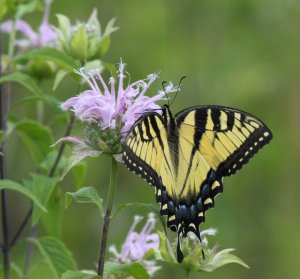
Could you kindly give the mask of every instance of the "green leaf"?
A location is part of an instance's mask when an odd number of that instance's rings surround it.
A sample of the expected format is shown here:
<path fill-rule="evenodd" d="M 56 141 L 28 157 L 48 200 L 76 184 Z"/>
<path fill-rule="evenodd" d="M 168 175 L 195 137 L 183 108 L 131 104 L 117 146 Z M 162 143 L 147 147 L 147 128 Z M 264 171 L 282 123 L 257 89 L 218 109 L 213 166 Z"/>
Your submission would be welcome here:
<path fill-rule="evenodd" d="M 209 272 L 213 271 L 218 268 L 231 263 L 236 263 L 241 265 L 247 268 L 249 268 L 249 267 L 246 263 L 236 256 L 230 253 L 235 250 L 233 249 L 225 249 L 216 253 L 212 253 L 205 261 L 203 265 L 200 270 L 208 271 Z"/>
<path fill-rule="evenodd" d="M 70 136 L 68 137 L 64 137 L 58 140 L 52 147 L 58 144 L 59 143 L 64 142 L 72 144 L 72 152 L 68 159 L 65 169 L 62 175 L 61 180 L 62 180 L 67 173 L 76 165 L 81 162 L 81 161 L 87 157 L 90 157 L 95 158 L 99 156 L 104 152 L 100 150 L 96 150 L 95 148 L 85 141 L 79 138 Z"/>
<path fill-rule="evenodd" d="M 99 197 L 97 192 L 95 188 L 90 186 L 88 187 L 83 187 L 77 191 L 75 192 L 67 192 L 65 196 L 65 203 L 66 209 L 70 204 L 73 198 L 77 203 L 90 203 L 95 204 L 98 208 L 101 215 L 103 215 L 104 210 L 103 209 L 103 199 Z"/>
<path fill-rule="evenodd" d="M 164 233 L 160 231 L 158 231 L 159 237 L 160 242 L 158 251 L 155 251 L 155 257 L 156 259 L 165 261 L 171 264 L 177 264 L 177 261 L 171 246 L 168 239 Z"/>
<path fill-rule="evenodd" d="M 93 29 L 91 30 L 94 30 L 95 34 L 99 34 L 100 33 L 101 35 L 101 28 L 100 23 L 98 19 L 98 12 L 96 8 L 94 8 L 87 22 L 88 27 L 89 26 L 92 26 Z"/>
<path fill-rule="evenodd" d="M 0 22 L 1 20 L 6 13 L 8 9 L 7 6 L 7 1 L 5 0 L 0 0 L 0 8 L 1 6 L 0 11 Z"/>
<path fill-rule="evenodd" d="M 59 178 L 49 178 L 49 177 L 36 174 L 32 174 L 32 179 L 26 181 L 26 188 L 30 189 L 43 206 L 46 207 L 49 199 L 59 180 Z M 42 212 L 40 208 L 35 205 L 33 206 L 32 221 L 32 225 L 36 225 L 39 220 L 43 212 Z"/>
<path fill-rule="evenodd" d="M 56 188 L 53 192 L 48 202 L 47 207 L 48 212 L 47 213 L 42 215 L 42 221 L 48 235 L 54 236 L 60 238 L 62 237 L 63 224 L 64 220 L 64 202 L 63 198 L 64 194 L 59 187 L 56 187 Z"/>
<path fill-rule="evenodd" d="M 115 18 L 112 18 L 108 23 L 102 36 L 101 42 L 98 49 L 97 54 L 97 55 L 101 57 L 104 54 L 108 51 L 110 44 L 110 34 L 115 31 L 119 28 L 114 26 L 115 20 Z"/>
<path fill-rule="evenodd" d="M 110 45 L 110 36 L 107 36 L 102 39 L 100 44 L 99 44 L 96 56 L 98 57 L 102 57 L 108 50 Z"/>
<path fill-rule="evenodd" d="M 200 245 L 196 247 L 190 254 L 186 255 L 182 263 L 183 266 L 187 268 L 185 269 L 196 270 L 200 271 L 204 268 L 200 265 L 204 263 L 201 262 L 200 264 L 200 259 L 202 260 L 202 253 L 203 247 Z"/>
<path fill-rule="evenodd" d="M 37 58 L 38 57 L 51 61 L 60 66 L 64 69 L 70 72 L 73 72 L 73 69 L 78 67 L 79 66 L 74 59 L 63 52 L 60 51 L 54 48 L 48 47 L 42 47 L 44 48 L 40 48 L 29 51 L 18 57 L 16 61 L 18 63 L 22 63 L 26 62 L 31 59 Z"/>
<path fill-rule="evenodd" d="M 63 32 L 64 35 L 70 35 L 68 36 L 72 35 L 69 33 L 71 29 L 71 23 L 69 19 L 69 18 L 64 15 L 60 14 L 56 14 L 59 29 Z"/>
<path fill-rule="evenodd" d="M 4 76 L 0 78 L 0 84 L 6 82 L 16 82 L 20 84 L 26 88 L 35 95 L 42 95 L 44 94 L 37 84 L 34 79 L 32 79 L 29 75 L 19 72 L 14 72 L 12 73 Z"/>
<path fill-rule="evenodd" d="M 70 43 L 70 51 L 74 57 L 78 58 L 81 61 L 86 61 L 84 60 L 88 59 L 88 36 L 83 26 L 82 26 L 76 30 L 75 34 L 74 34 Z"/>
<path fill-rule="evenodd" d="M 38 164 L 44 159 L 51 150 L 50 145 L 52 144 L 53 140 L 50 129 L 42 125 L 38 122 L 31 120 L 25 120 L 17 123 L 15 127 L 16 130 L 20 136 L 25 145 L 28 149 L 34 161 Z"/>
<path fill-rule="evenodd" d="M 160 214 L 160 210 L 157 204 L 150 204 L 133 202 L 132 203 L 120 204 L 118 206 L 114 213 L 112 214 L 111 219 L 114 219 L 119 212 L 126 208 L 131 207 L 141 207 L 145 208 L 150 211 L 155 213 L 160 220 L 163 226 L 165 233 L 167 232 L 166 222 L 164 217 Z"/>
<path fill-rule="evenodd" d="M 61 69 L 56 73 L 55 77 L 52 89 L 53 89 L 54 92 L 63 79 L 68 73 L 67 71 Z"/>
<path fill-rule="evenodd" d="M 77 271 L 67 271 L 62 275 L 61 279 L 99 279 L 103 278 L 97 275 L 89 274 L 83 272 Z"/>
<path fill-rule="evenodd" d="M 116 18 L 113 18 L 108 21 L 110 22 L 108 22 L 104 32 L 102 36 L 105 37 L 109 36 L 112 33 L 119 29 L 119 27 L 114 26 Z"/>
<path fill-rule="evenodd" d="M 30 238 L 29 240 L 35 244 L 45 260 L 56 276 L 56 278 L 60 278 L 63 273 L 68 270 L 76 270 L 76 263 L 72 256 L 72 255 L 63 242 L 56 238 L 45 236 L 47 237 L 36 238 Z"/>
<path fill-rule="evenodd" d="M 40 164 L 39 167 L 41 172 L 46 175 L 49 175 L 54 165 L 56 160 L 57 160 L 58 152 L 57 150 L 51 150 Z M 56 173 L 61 173 L 67 160 L 65 156 L 63 155 L 62 155 L 58 164 L 56 167 Z"/>
<path fill-rule="evenodd" d="M 78 164 L 72 168 L 72 172 L 75 177 L 75 185 L 74 185 L 76 189 L 79 189 L 82 185 L 84 183 L 87 171 L 87 164 L 84 162 L 80 162 L 82 163 Z"/>
<path fill-rule="evenodd" d="M 11 14 L 14 15 L 16 10 L 16 4 L 14 0 L 6 0 L 8 9 Z"/>
<path fill-rule="evenodd" d="M 56 111 L 58 111 L 60 102 L 56 97 L 49 95 L 44 94 L 46 95 L 41 95 L 29 96 L 21 99 L 17 101 L 11 106 L 10 110 L 12 110 L 19 106 L 27 103 L 34 102 L 42 101 L 49 105 L 50 105 L 50 107 Z"/>
<path fill-rule="evenodd" d="M 24 278 L 24 274 L 22 268 L 15 263 L 16 262 L 11 262 L 11 266 L 10 264 L 12 271 L 13 271 L 17 274 L 18 278 Z M 12 276 L 12 278 L 16 278 L 14 277 Z"/>
<path fill-rule="evenodd" d="M 27 3 L 23 4 L 21 4 L 17 5 L 16 14 L 16 19 L 20 19 L 26 14 L 33 12 L 40 6 L 38 1 L 32 0 Z"/>
<path fill-rule="evenodd" d="M 132 275 L 134 278 L 139 279 L 146 279 L 150 278 L 150 277 L 147 271 L 144 266 L 140 263 L 135 262 L 133 263 L 128 263 L 124 264 L 112 262 L 106 262 L 104 268 L 104 275 L 111 274 L 118 275 L 116 276 L 121 276 L 125 274 Z M 121 278 L 125 278 L 124 276 Z"/>
<path fill-rule="evenodd" d="M 41 202 L 37 199 L 32 191 L 26 188 L 20 184 L 15 182 L 11 180 L 0 180 L 0 190 L 5 189 L 16 191 L 26 196 L 34 202 L 39 208 L 45 212 L 47 211 L 45 207 L 41 204 Z"/>
<path fill-rule="evenodd" d="M 21 99 L 17 101 L 13 104 L 12 105 L 10 109 L 11 110 L 12 110 L 21 105 L 32 102 L 36 102 L 39 101 L 43 99 L 42 96 L 38 96 L 37 95 L 33 96 L 29 96 Z"/>

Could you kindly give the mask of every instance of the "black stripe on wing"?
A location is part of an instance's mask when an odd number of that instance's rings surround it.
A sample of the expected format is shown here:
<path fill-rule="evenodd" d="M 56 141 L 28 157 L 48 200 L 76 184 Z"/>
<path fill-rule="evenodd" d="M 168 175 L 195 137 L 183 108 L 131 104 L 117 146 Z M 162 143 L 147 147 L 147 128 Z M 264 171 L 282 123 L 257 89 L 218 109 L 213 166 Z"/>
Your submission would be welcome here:
<path fill-rule="evenodd" d="M 146 148 L 148 152 L 162 152 L 159 150 L 163 150 L 163 145 L 160 136 L 160 130 L 156 121 L 160 121 L 160 126 L 164 126 L 163 120 L 159 114 L 155 113 L 148 113 L 137 120 L 133 127 L 129 130 L 128 136 L 124 145 L 124 150 L 122 158 L 125 165 L 130 171 L 140 176 L 144 179 L 151 185 L 161 187 L 161 180 L 157 172 L 152 168 L 150 164 L 152 159 L 150 156 L 150 162 L 146 162 L 143 158 L 139 158 L 142 152 L 140 150 L 140 154 L 136 154 L 137 150 L 137 146 L 142 145 L 140 149 L 141 150 Z M 155 146 L 152 144 L 154 139 L 158 140 L 158 146 Z M 150 143 L 153 149 L 148 151 Z"/>
<path fill-rule="evenodd" d="M 156 171 L 154 170 L 147 164 L 137 156 L 135 154 L 128 146 L 125 146 L 123 156 L 123 161 L 126 167 L 132 172 L 138 175 L 151 185 L 157 187 L 161 187 L 161 180 Z"/>
<path fill-rule="evenodd" d="M 224 176 L 230 176 L 234 174 L 239 170 L 246 164 L 247 164 L 252 157 L 264 146 L 269 143 L 272 138 L 272 134 L 270 130 L 265 126 L 261 126 L 254 131 L 249 138 L 247 138 L 237 150 L 232 154 L 223 162 L 218 166 L 217 172 Z"/>
<path fill-rule="evenodd" d="M 235 145 L 234 140 L 225 132 L 232 132 L 234 135 L 241 143 L 233 153 L 223 162 L 218 167 L 217 172 L 223 176 L 228 176 L 232 175 L 242 168 L 258 151 L 272 139 L 272 133 L 265 124 L 254 116 L 248 113 L 235 109 L 219 106 L 199 106 L 197 107 L 192 107 L 179 112 L 176 116 L 177 125 L 180 126 L 184 122 L 185 118 L 190 112 L 195 111 L 195 117 L 194 122 L 195 134 L 194 138 L 195 146 L 198 146 L 201 141 L 202 134 L 208 129 L 206 127 L 207 121 L 211 121 L 213 125 L 211 131 L 215 131 L 215 138 L 222 142 L 218 136 L 222 134 L 226 136 L 230 143 Z M 221 113 L 226 113 L 226 124 L 221 125 Z M 226 141 L 223 144 L 226 149 Z M 208 111 L 211 113 L 209 118 Z"/>

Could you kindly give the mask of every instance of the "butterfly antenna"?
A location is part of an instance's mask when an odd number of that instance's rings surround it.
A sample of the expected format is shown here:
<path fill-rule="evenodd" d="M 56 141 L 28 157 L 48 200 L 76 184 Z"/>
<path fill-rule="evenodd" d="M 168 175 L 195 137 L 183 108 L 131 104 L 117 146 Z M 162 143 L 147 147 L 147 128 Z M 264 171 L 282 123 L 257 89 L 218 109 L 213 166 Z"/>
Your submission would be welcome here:
<path fill-rule="evenodd" d="M 168 104 L 169 107 L 170 105 L 169 100 L 166 90 L 165 86 L 167 83 L 167 81 L 163 81 L 162 83 L 162 87 L 166 97 Z"/>
<path fill-rule="evenodd" d="M 177 87 L 177 89 L 174 97 L 170 105 L 169 105 L 170 107 L 176 98 L 182 84 L 182 82 L 186 77 L 187 76 L 182 76 Z"/>

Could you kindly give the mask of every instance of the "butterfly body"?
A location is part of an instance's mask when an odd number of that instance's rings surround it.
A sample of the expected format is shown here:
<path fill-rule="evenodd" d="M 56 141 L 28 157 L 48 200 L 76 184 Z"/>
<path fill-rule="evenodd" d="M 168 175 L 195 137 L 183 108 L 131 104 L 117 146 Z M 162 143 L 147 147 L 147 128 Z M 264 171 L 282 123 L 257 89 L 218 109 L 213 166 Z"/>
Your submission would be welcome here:
<path fill-rule="evenodd" d="M 123 159 L 126 167 L 131 171 L 139 175 L 155 188 L 156 201 L 161 204 L 161 214 L 167 216 L 167 225 L 172 230 L 178 232 L 177 258 L 180 263 L 183 259 L 183 255 L 181 251 L 179 238 L 181 234 L 185 237 L 188 232 L 192 232 L 200 239 L 199 225 L 205 221 L 205 212 L 214 206 L 215 196 L 223 191 L 222 177 L 234 174 L 264 145 L 270 141 L 272 134 L 265 124 L 250 114 L 234 109 L 218 106 L 199 106 L 186 109 L 173 116 L 168 106 L 164 105 L 161 114 L 154 112 L 147 113 L 137 120 L 129 132 L 124 148 Z"/>

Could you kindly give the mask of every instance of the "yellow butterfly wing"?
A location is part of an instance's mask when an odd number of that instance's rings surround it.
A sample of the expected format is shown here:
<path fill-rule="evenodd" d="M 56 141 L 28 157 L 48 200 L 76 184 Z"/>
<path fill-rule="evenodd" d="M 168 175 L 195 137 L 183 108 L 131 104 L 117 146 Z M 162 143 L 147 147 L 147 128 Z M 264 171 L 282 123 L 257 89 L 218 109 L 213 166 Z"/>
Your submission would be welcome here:
<path fill-rule="evenodd" d="M 130 131 L 125 143 L 124 153 L 123 154 L 123 160 L 126 167 L 131 171 L 139 175 L 151 185 L 155 187 L 157 201 L 162 203 L 162 211 L 165 203 L 167 201 L 166 192 L 171 193 L 174 191 L 173 186 L 175 183 L 175 174 L 172 156 L 167 136 L 166 124 L 163 119 L 162 116 L 156 113 L 149 113 L 140 118 L 134 125 Z"/>
<path fill-rule="evenodd" d="M 180 156 L 178 168 L 177 183 L 177 189 L 179 189 L 179 200 L 189 205 L 196 204 L 200 199 L 203 206 L 200 211 L 196 210 L 199 219 L 195 223 L 196 226 L 204 220 L 204 215 L 206 210 L 214 205 L 214 199 L 217 194 L 223 191 L 222 177 L 231 175 L 243 167 L 257 151 L 271 140 L 272 134 L 265 124 L 250 114 L 234 109 L 218 106 L 204 106 L 200 107 L 194 107 L 183 111 L 176 115 L 179 137 L 178 141 Z"/>
<path fill-rule="evenodd" d="M 176 115 L 177 124 L 179 128 L 179 135 L 197 149 L 211 167 L 214 170 L 223 176 L 229 176 L 233 174 L 237 171 L 242 168 L 257 151 L 269 142 L 272 138 L 272 133 L 262 121 L 251 115 L 242 111 L 226 107 L 216 106 L 204 106 L 200 107 L 196 107 L 185 110 Z"/>
<path fill-rule="evenodd" d="M 223 191 L 222 178 L 233 174 L 241 168 L 257 151 L 271 140 L 272 134 L 265 124 L 250 114 L 234 109 L 218 106 L 199 106 L 183 110 L 176 115 L 174 119 L 167 107 L 170 117 L 162 116 L 156 113 L 150 113 L 143 116 L 135 123 L 126 140 L 123 158 L 125 165 L 132 171 L 139 175 L 156 188 L 156 200 L 161 203 L 161 214 L 168 215 L 167 225 L 173 230 L 178 232 L 178 244 L 177 249 L 178 261 L 183 261 L 183 255 L 180 248 L 179 237 L 181 233 L 186 236 L 189 231 L 194 232 L 200 240 L 199 226 L 205 219 L 205 211 L 214 206 L 214 199 L 217 194 Z"/>

